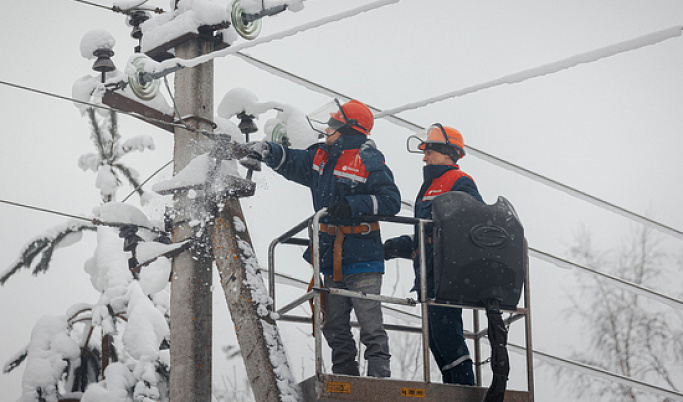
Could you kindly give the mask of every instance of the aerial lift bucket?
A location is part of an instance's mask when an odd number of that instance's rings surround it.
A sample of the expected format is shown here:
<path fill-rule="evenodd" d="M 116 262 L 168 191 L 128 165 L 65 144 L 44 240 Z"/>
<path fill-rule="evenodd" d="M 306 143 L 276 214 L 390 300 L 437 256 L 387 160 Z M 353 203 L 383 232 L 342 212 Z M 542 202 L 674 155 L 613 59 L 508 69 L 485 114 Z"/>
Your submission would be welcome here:
<path fill-rule="evenodd" d="M 489 324 L 488 336 L 491 347 L 491 364 L 494 377 L 485 398 L 485 402 L 503 402 L 509 371 L 509 360 L 507 352 L 507 329 L 503 322 L 500 309 L 515 309 L 519 301 L 525 277 L 526 245 L 522 225 L 514 209 L 507 199 L 500 197 L 494 205 L 484 205 L 465 192 L 449 192 L 435 198 L 432 207 L 432 215 L 434 222 L 434 280 L 435 298 L 437 302 L 485 308 Z"/>
<path fill-rule="evenodd" d="M 436 301 L 475 307 L 484 307 L 482 299 L 498 299 L 500 308 L 514 310 L 519 302 L 525 277 L 525 257 L 524 230 L 514 209 L 508 200 L 501 196 L 494 205 L 482 204 L 465 192 L 449 192 L 436 197 L 433 202 L 432 213 L 434 224 L 434 285 Z"/>

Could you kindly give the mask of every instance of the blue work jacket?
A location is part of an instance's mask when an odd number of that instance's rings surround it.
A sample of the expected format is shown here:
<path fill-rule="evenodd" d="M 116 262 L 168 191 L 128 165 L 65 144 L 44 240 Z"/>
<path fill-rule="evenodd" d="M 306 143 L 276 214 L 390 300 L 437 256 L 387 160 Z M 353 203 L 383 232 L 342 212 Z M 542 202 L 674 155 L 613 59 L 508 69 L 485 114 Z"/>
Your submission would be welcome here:
<path fill-rule="evenodd" d="M 424 219 L 432 219 L 432 200 L 437 196 L 450 191 L 462 191 L 468 193 L 480 202 L 484 202 L 473 179 L 468 175 L 460 170 L 458 165 L 425 165 L 423 169 L 423 183 L 416 198 L 414 208 L 414 217 Z M 418 227 L 416 226 L 414 236 L 401 236 L 396 238 L 400 257 L 413 259 L 413 264 L 415 275 L 414 291 L 420 291 L 420 255 L 414 251 L 418 249 Z M 433 263 L 433 246 L 430 240 L 425 244 L 426 256 L 426 264 L 427 294 L 429 298 L 433 297 L 434 288 Z M 426 236 L 429 240 L 432 235 L 432 227 L 426 227 Z"/>
<path fill-rule="evenodd" d="M 390 216 L 395 215 L 400 209 L 400 193 L 394 182 L 393 175 L 385 163 L 384 156 L 367 137 L 356 135 L 343 135 L 331 146 L 320 144 L 314 145 L 305 150 L 292 149 L 275 143 L 270 143 L 271 151 L 265 159 L 265 163 L 287 179 L 309 187 L 311 191 L 315 211 L 328 207 L 343 198 L 348 201 L 351 211 L 351 218 L 343 221 L 328 215 L 320 219 L 323 224 L 347 226 L 375 222 L 376 220 L 358 218 L 362 216 L 383 215 Z M 345 235 L 342 249 L 342 274 L 366 272 L 384 272 L 383 247 L 379 231 L 375 231 L 368 234 Z M 320 239 L 321 273 L 331 275 L 333 268 L 333 250 L 334 236 L 321 232 Z M 310 246 L 303 255 L 306 260 L 311 261 Z"/>

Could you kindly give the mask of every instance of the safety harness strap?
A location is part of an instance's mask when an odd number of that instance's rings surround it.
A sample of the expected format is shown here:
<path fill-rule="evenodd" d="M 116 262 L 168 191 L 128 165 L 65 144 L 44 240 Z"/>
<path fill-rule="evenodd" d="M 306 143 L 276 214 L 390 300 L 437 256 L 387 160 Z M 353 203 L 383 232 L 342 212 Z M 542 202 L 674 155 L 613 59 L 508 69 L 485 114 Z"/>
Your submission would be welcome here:
<path fill-rule="evenodd" d="M 341 281 L 342 277 L 342 246 L 345 235 L 354 235 L 359 234 L 366 235 L 372 232 L 379 230 L 379 222 L 375 222 L 367 223 L 365 222 L 358 225 L 344 226 L 329 225 L 320 223 L 319 231 L 323 232 L 335 237 L 333 253 L 333 280 L 336 282 Z"/>

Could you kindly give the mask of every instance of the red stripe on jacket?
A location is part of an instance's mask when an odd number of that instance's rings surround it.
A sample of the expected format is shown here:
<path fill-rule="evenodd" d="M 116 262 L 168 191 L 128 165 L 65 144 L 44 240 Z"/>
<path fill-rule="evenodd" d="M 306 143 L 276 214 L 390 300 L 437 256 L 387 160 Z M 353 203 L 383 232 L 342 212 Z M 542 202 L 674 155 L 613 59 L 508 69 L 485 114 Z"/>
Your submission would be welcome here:
<path fill-rule="evenodd" d="M 337 161 L 333 172 L 336 177 L 343 177 L 355 181 L 363 183 L 367 180 L 369 173 L 366 169 L 359 153 L 359 149 L 349 149 L 347 150 L 343 150 Z M 330 155 L 325 151 L 320 148 L 315 155 L 312 168 L 321 175 Z"/>
<path fill-rule="evenodd" d="M 465 177 L 472 179 L 470 176 L 458 169 L 454 170 L 450 170 L 439 177 L 433 180 L 431 184 L 422 197 L 422 202 L 431 201 L 437 196 L 450 191 L 458 179 Z"/>

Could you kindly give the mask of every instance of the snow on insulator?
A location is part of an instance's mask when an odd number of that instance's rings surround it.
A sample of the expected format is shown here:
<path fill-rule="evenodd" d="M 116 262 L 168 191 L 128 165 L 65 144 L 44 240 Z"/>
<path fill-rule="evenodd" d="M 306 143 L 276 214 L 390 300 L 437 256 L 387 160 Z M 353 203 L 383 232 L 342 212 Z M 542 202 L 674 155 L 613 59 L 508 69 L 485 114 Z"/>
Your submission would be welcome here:
<path fill-rule="evenodd" d="M 115 46 L 116 42 L 113 36 L 108 32 L 104 30 L 92 30 L 83 35 L 80 45 L 80 52 L 83 57 L 89 60 L 95 58 L 94 52 L 99 49 L 106 49 L 111 50 Z"/>
<path fill-rule="evenodd" d="M 582 64 L 593 62 L 597 60 L 658 43 L 668 39 L 680 36 L 683 32 L 683 26 L 677 26 L 653 33 L 573 56 L 565 59 L 515 73 L 490 81 L 430 98 L 391 109 L 387 109 L 375 115 L 376 119 L 406 111 L 423 107 L 427 105 L 448 99 L 465 95 L 504 84 L 518 83 L 529 79 L 555 73 Z"/>
<path fill-rule="evenodd" d="M 380 7 L 400 2 L 397 0 L 380 0 L 365 5 L 295 27 L 291 28 L 280 33 L 259 38 L 249 42 L 242 43 L 192 59 L 186 60 L 178 58 L 173 58 L 159 63 L 154 72 L 159 72 L 177 65 L 181 65 L 185 67 L 194 67 L 218 57 L 234 54 L 244 49 L 256 46 L 260 44 L 282 39 L 310 29 L 325 25 L 329 23 L 336 22 Z"/>
<path fill-rule="evenodd" d="M 143 4 L 147 2 L 147 0 L 114 0 L 113 3 L 113 7 L 116 7 L 122 10 L 128 10 L 135 9 L 143 5 Z"/>
<path fill-rule="evenodd" d="M 158 47 L 164 44 L 180 37 L 188 33 L 198 33 L 199 26 L 213 25 L 217 25 L 230 20 L 229 14 L 225 6 L 212 1 L 204 0 L 179 0 L 176 10 L 159 15 L 148 20 L 141 26 L 142 32 L 142 51 L 145 52 Z"/>
<path fill-rule="evenodd" d="M 277 114 L 275 118 L 267 120 L 262 130 L 266 135 L 266 140 L 280 142 L 272 135 L 276 129 L 286 134 L 292 148 L 305 149 L 318 141 L 317 133 L 310 126 L 304 113 L 293 106 L 278 102 L 271 101 L 267 102 L 258 102 L 258 97 L 247 89 L 241 88 L 234 88 L 225 94 L 217 109 L 217 114 L 219 118 L 226 120 L 243 112 L 256 117 L 270 110 L 276 110 Z M 233 139 L 241 138 L 241 136 L 234 136 Z"/>
<path fill-rule="evenodd" d="M 227 92 L 219 104 L 217 110 L 218 116 L 228 119 L 238 114 L 243 111 L 255 116 L 259 114 L 252 111 L 254 105 L 258 103 L 258 97 L 252 92 L 243 88 L 234 88 Z"/>
<path fill-rule="evenodd" d="M 129 224 L 132 226 L 151 228 L 152 224 L 144 213 L 140 210 L 132 205 L 115 202 L 109 202 L 97 208 L 94 212 L 96 217 L 97 217 L 104 222 L 115 222 L 121 224 Z"/>

